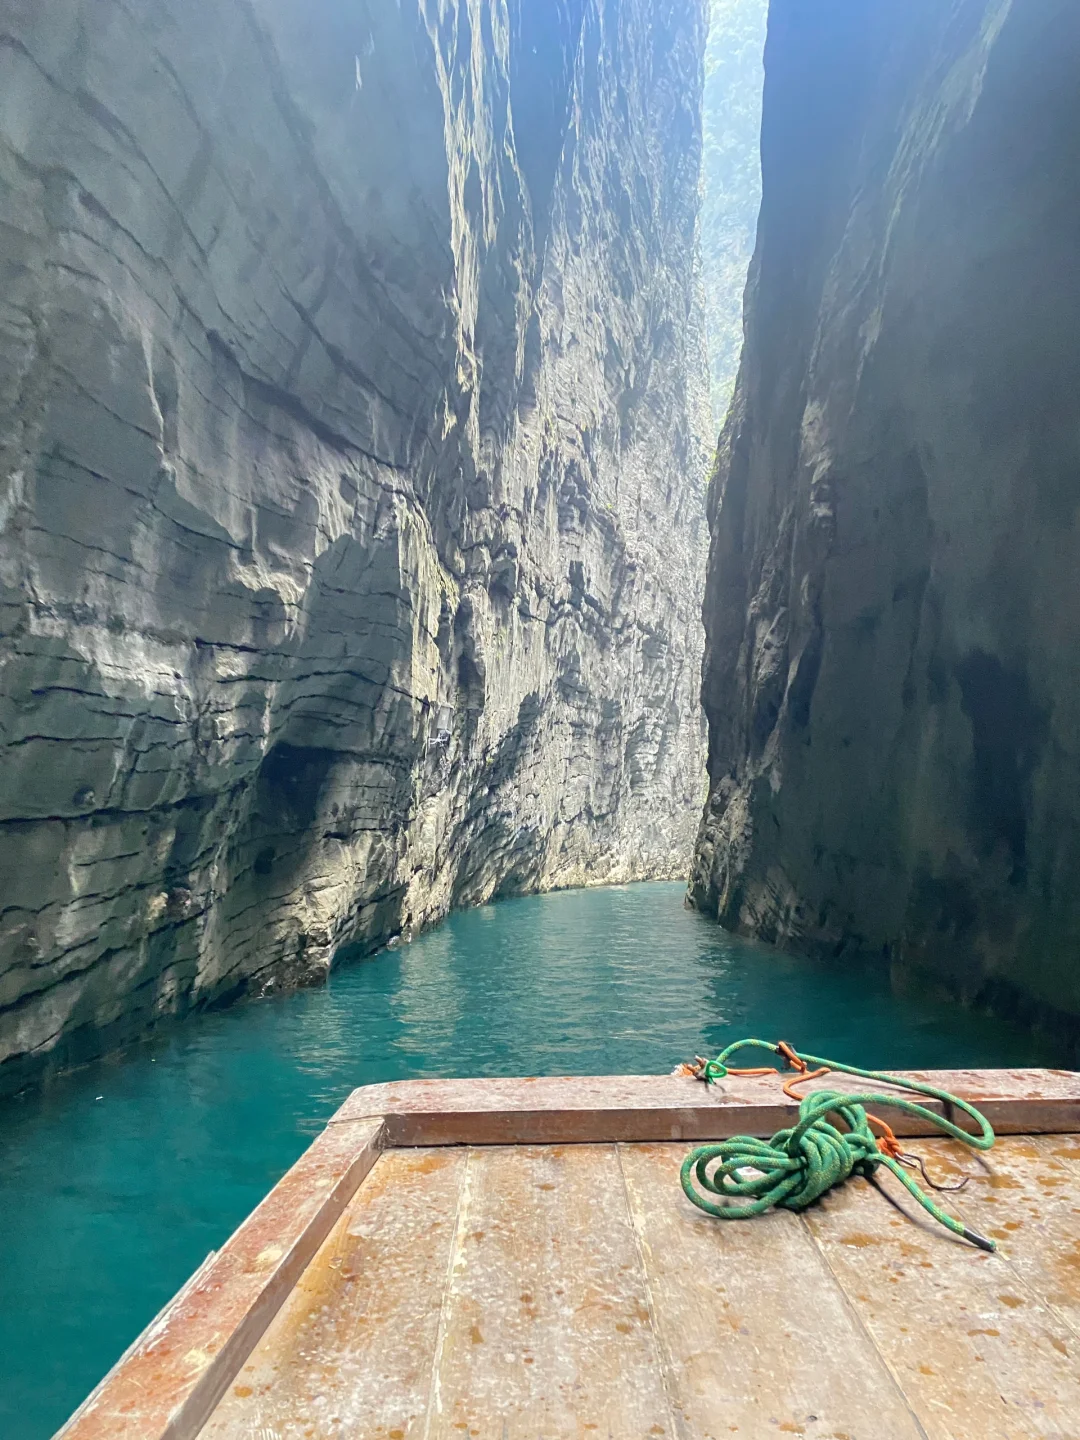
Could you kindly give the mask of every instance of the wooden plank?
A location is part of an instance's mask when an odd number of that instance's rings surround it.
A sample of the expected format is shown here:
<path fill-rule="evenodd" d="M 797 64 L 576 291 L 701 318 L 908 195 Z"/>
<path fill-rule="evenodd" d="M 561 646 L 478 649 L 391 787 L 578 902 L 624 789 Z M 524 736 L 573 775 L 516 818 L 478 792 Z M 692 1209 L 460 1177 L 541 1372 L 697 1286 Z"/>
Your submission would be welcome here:
<path fill-rule="evenodd" d="M 1073 1330 L 1075 1339 L 1068 1347 L 1070 1356 L 1080 1359 L 1080 1141 L 1070 1137 L 1015 1138 L 996 1146 L 983 1163 L 975 1162 L 956 1142 L 915 1142 L 912 1148 L 923 1155 L 932 1176 L 950 1183 L 963 1174 L 971 1176 L 964 1190 L 953 1197 L 955 1211 L 973 1228 L 996 1239 L 1001 1256 L 1013 1271 L 1019 1296 L 1031 1293 L 1048 1306 Z"/>
<path fill-rule="evenodd" d="M 382 1124 L 376 1119 L 326 1129 L 251 1216 L 156 1321 L 118 1367 L 59 1432 L 59 1440 L 191 1440 L 200 1429 L 370 1169 L 380 1150 Z"/>
<path fill-rule="evenodd" d="M 441 1307 L 466 1162 L 466 1151 L 393 1151 L 382 1156 L 202 1431 L 201 1440 L 251 1440 L 252 1436 L 348 1435 L 351 1440 L 410 1440 L 424 1433 Z"/>
<path fill-rule="evenodd" d="M 386 1141 L 401 1146 L 552 1142 L 700 1140 L 742 1132 L 768 1134 L 792 1121 L 796 1109 L 775 1077 L 731 1077 L 719 1088 L 678 1077 L 605 1077 L 491 1081 L 418 1081 L 356 1090 L 323 1135 L 216 1257 L 205 1265 L 60 1432 L 67 1440 L 187 1440 L 198 1432 L 337 1221 Z M 1049 1161 L 1031 1194 L 1017 1180 L 1028 1207 L 1044 1190 L 1042 1209 L 1022 1221 L 1040 1247 L 1005 1241 L 998 1264 L 1010 1264 L 1031 1295 L 1012 1308 L 1002 1299 L 1012 1329 L 983 1336 L 1019 1353 L 1038 1329 L 1046 1355 L 1032 1368 L 1032 1386 L 1050 1383 L 1060 1346 L 1076 1356 L 1079 1253 L 1074 1240 L 1080 1165 L 1062 1143 L 1025 1141 Z M 978 1103 L 1001 1134 L 1015 1129 L 1061 1135 L 1080 1132 L 1080 1076 L 1069 1071 L 912 1072 Z M 962 1198 L 977 1229 L 983 1212 L 1001 1203 L 994 1194 L 1019 1176 L 1025 1154 L 998 1148 L 990 1157 L 992 1179 Z M 523 1181 L 514 1166 L 542 1164 L 536 1153 L 506 1151 L 512 1190 L 534 1224 L 556 1225 L 553 1194 Z M 495 1236 L 510 1268 L 527 1266 L 525 1255 L 514 1256 L 513 1220 L 484 1189 L 496 1160 L 474 1151 L 465 1164 L 481 1180 L 479 1199 L 491 1209 Z M 961 1315 L 977 1255 L 951 1247 L 950 1269 L 930 1259 L 931 1281 L 945 1285 L 941 1304 Z M 506 1381 L 529 1422 L 566 1401 L 565 1390 L 523 1387 L 520 1365 Z M 584 1206 L 585 1181 L 569 1151 L 555 1149 L 557 1155 L 568 1203 Z M 860 1244 L 820 1239 L 825 1257 L 838 1275 L 859 1258 Z M 538 1332 L 550 1349 L 556 1378 L 572 1362 L 557 1349 L 555 1316 L 548 1315 Z M 811 1231 L 825 1217 L 866 1187 L 856 1181 L 809 1220 Z M 1023 1416 L 1034 1392 L 1012 1377 L 1009 1403 Z M 448 1297 L 447 1325 L 469 1298 L 456 1275 Z M 596 1171 L 593 1206 L 604 1215 L 608 1179 Z M 457 1332 L 448 1327 L 440 1353 L 448 1366 L 457 1353 L 450 1344 Z M 818 1084 L 853 1090 L 863 1083 L 831 1075 Z M 564 1241 L 605 1253 L 585 1226 L 586 1241 Z M 878 1281 L 886 1294 L 904 1278 L 886 1275 Z M 956 1364 L 979 1365 L 986 1361 L 957 1353 Z M 458 1259 L 469 1269 L 468 1234 Z M 890 1245 L 916 1242 L 888 1231 Z M 603 1366 L 599 1368 L 602 1407 L 607 1404 Z M 685 1423 L 671 1411 L 660 1426 Z M 922 1128 L 897 1121 L 901 1135 Z M 890 1370 L 902 1380 L 902 1370 L 887 1356 Z M 389 1121 L 368 1112 L 385 1106 Z M 868 1251 L 883 1241 L 879 1234 L 866 1242 Z M 549 1295 L 537 1279 L 532 1295 Z M 944 1404 L 931 1394 L 925 1405 Z"/>
<path fill-rule="evenodd" d="M 638 1253 L 613 1147 L 470 1150 L 451 1276 L 445 1302 L 427 1434 L 431 1440 L 458 1440 L 469 1435 L 499 1440 L 534 1440 L 538 1437 L 673 1437 L 677 1430 L 665 1390 Z"/>
<path fill-rule="evenodd" d="M 1018 1285 L 1015 1270 L 1007 1257 L 985 1253 L 957 1240 L 920 1212 L 890 1176 L 889 1184 L 908 1215 L 895 1208 L 866 1181 L 855 1179 L 829 1194 L 803 1217 L 830 1267 L 905 1394 L 929 1440 L 1046 1440 L 1076 1435 L 1080 1401 L 1080 1379 L 1073 1332 L 1055 1311 Z M 1009 1141 L 986 1157 L 972 1157 L 964 1168 L 1007 1174 Z"/>
<path fill-rule="evenodd" d="M 783 1076 L 760 1077 L 731 1076 L 714 1087 L 680 1076 L 551 1077 L 503 1080 L 418 1080 L 363 1087 L 353 1092 L 332 1122 L 351 1122 L 375 1113 L 386 1118 L 388 1146 L 460 1144 L 485 1145 L 684 1141 L 718 1139 L 741 1133 L 768 1135 L 792 1123 L 798 1108 L 782 1091 Z M 972 1101 L 982 1109 L 999 1134 L 1080 1133 L 1080 1073 L 1048 1070 L 905 1072 Z M 885 1108 L 879 1110 L 901 1135 L 933 1134 L 934 1127 Z M 842 1075 L 830 1075 L 805 1087 L 852 1091 L 883 1088 Z"/>
<path fill-rule="evenodd" d="M 623 1146 L 621 1159 L 672 1394 L 687 1432 L 694 1437 L 777 1435 L 887 1437 L 891 1440 L 920 1440 L 921 1433 L 901 1392 L 863 1330 L 800 1218 L 783 1210 L 746 1222 L 719 1222 L 693 1207 L 681 1192 L 679 1173 L 685 1146 Z"/>

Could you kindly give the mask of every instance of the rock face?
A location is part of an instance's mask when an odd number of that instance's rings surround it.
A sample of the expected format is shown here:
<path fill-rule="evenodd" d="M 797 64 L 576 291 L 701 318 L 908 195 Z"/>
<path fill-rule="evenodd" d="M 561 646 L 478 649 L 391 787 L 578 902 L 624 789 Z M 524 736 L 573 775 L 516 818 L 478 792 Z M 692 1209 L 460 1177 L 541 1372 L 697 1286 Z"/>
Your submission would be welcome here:
<path fill-rule="evenodd" d="M 747 348 L 712 490 L 704 696 L 710 723 L 710 796 L 697 847 L 692 895 L 726 925 L 811 952 L 883 955 L 903 976 L 919 971 L 968 999 L 1060 1018 L 1075 1035 L 1080 1009 L 1080 293 L 1080 7 L 1063 0 L 909 0 L 902 6 L 773 0 L 766 56 L 762 218 L 750 281 Z"/>
<path fill-rule="evenodd" d="M 694 301 L 704 7 L 695 0 L 317 0 L 6 0 L 0 19 L 0 1051 L 7 1078 L 123 1040 L 161 1016 L 241 993 L 320 980 L 343 941 L 369 948 L 494 893 L 685 872 L 700 803 L 705 743 L 696 699 L 704 551 L 702 338 Z"/>

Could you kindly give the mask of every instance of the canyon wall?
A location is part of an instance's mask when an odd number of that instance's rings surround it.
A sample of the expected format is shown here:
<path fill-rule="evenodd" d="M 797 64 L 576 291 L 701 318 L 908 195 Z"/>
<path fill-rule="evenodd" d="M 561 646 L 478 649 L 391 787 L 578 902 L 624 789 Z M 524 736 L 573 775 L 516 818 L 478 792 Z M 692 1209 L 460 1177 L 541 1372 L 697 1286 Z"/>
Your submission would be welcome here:
<path fill-rule="evenodd" d="M 496 893 L 684 873 L 701 804 L 705 740 L 697 702 L 704 553 L 705 378 L 696 263 L 704 0 L 53 0 L 5 0 L 0 18 L 0 1053 L 5 1083 L 101 1049 L 194 1006 L 322 979 L 342 943 L 368 949 Z"/>
<path fill-rule="evenodd" d="M 923 975 L 962 998 L 1080 1031 L 1080 141 L 1080 8 L 1066 0 L 907 0 L 903 6 L 773 0 L 766 53 L 762 215 L 749 284 L 747 347 L 711 490 L 705 700 L 710 726 L 710 794 L 697 848 L 691 895 L 729 927 L 816 954 L 879 956 L 902 978 Z"/>

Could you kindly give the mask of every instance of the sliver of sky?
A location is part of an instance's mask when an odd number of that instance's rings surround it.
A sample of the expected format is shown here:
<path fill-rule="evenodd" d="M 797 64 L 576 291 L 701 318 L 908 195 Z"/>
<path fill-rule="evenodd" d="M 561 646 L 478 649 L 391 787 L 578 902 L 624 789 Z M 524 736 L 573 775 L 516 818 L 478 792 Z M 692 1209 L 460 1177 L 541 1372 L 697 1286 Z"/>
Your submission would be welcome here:
<path fill-rule="evenodd" d="M 743 292 L 754 245 L 761 195 L 760 140 L 764 51 L 768 0 L 712 0 L 710 32 L 706 51 L 703 138 L 702 260 L 710 373 L 710 397 L 715 430 L 722 427 L 734 388 L 742 347 Z"/>

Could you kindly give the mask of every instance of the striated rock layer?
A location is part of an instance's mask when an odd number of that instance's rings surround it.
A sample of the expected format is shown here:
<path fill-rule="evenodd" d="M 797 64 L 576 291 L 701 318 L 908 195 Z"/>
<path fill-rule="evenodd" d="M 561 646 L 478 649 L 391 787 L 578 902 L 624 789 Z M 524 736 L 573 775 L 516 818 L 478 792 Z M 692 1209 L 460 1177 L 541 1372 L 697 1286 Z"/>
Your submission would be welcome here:
<path fill-rule="evenodd" d="M 920 972 L 967 999 L 1060 1019 L 1075 1036 L 1080 1016 L 1080 207 L 1080 7 L 1065 0 L 907 0 L 903 6 L 773 0 L 766 57 L 762 218 L 748 292 L 747 350 L 712 489 L 704 696 L 710 724 L 710 795 L 698 843 L 691 894 L 727 926 L 806 951 L 883 955 L 901 976 Z"/>
<path fill-rule="evenodd" d="M 0 1052 L 8 1079 L 127 1037 L 159 1017 L 231 995 L 320 980 L 343 941 L 369 948 L 495 893 L 684 873 L 700 802 L 705 746 L 696 698 L 705 533 L 701 442 L 705 369 L 694 301 L 704 7 L 695 0 L 318 0 L 5 0 L 0 19 Z"/>

